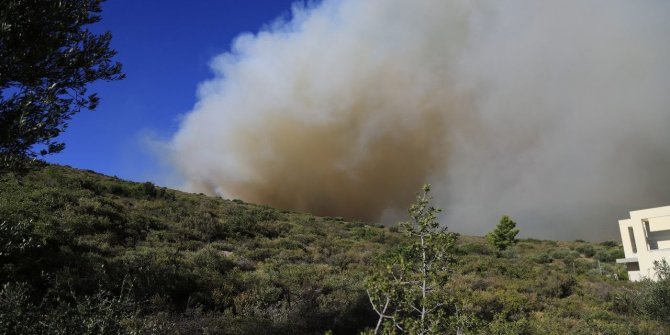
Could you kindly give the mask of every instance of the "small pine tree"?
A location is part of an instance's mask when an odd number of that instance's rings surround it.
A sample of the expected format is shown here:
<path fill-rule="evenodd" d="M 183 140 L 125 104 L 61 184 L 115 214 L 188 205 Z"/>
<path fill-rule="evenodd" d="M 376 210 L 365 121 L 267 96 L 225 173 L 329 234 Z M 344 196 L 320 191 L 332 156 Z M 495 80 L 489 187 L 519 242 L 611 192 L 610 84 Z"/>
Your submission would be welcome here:
<path fill-rule="evenodd" d="M 519 229 L 516 229 L 516 224 L 508 215 L 503 215 L 500 221 L 494 230 L 487 235 L 487 240 L 500 252 L 504 251 L 516 244 L 519 241 L 515 238 L 519 232 Z"/>
<path fill-rule="evenodd" d="M 415 203 L 411 205 L 409 210 L 411 221 L 400 224 L 401 230 L 405 232 L 409 239 L 408 243 L 398 247 L 395 251 L 380 260 L 380 270 L 367 278 L 366 285 L 369 298 L 374 310 L 379 316 L 375 329 L 368 332 L 374 334 L 384 333 L 439 334 L 447 333 L 450 322 L 450 304 L 443 288 L 448 280 L 453 262 L 453 251 L 457 236 L 439 225 L 436 217 L 441 210 L 430 205 L 430 185 L 424 185 L 422 194 L 418 194 Z"/>

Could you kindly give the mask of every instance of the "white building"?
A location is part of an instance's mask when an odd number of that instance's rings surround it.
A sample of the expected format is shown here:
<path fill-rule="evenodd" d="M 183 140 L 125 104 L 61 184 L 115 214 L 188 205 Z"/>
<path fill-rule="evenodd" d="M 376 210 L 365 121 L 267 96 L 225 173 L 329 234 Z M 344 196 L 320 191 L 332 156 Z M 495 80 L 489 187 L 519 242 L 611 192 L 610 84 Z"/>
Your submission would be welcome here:
<path fill-rule="evenodd" d="M 670 261 L 670 206 L 634 211 L 630 212 L 630 219 L 619 220 L 619 227 L 625 255 L 625 259 L 617 259 L 617 263 L 621 263 L 626 264 L 630 281 L 638 281 L 644 278 L 648 278 L 655 279 L 654 262 L 663 259 Z"/>

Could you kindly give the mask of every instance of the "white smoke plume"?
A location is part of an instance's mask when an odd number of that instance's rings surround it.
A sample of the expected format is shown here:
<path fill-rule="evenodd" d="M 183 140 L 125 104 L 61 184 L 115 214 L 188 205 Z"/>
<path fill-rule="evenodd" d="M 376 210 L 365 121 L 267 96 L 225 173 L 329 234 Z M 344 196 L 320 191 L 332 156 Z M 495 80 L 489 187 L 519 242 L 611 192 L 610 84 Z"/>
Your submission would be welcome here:
<path fill-rule="evenodd" d="M 171 141 L 172 159 L 189 184 L 190 190 L 315 213 L 368 220 L 391 220 L 404 210 L 425 181 L 434 184 L 436 201 L 445 211 L 444 222 L 453 230 L 468 234 L 482 234 L 491 229 L 503 213 L 514 217 L 526 236 L 569 239 L 580 238 L 596 240 L 618 236 L 617 218 L 623 218 L 631 210 L 670 204 L 670 1 L 586 0 L 467 1 L 463 0 L 328 0 L 309 6 L 294 6 L 292 18 L 274 24 L 256 34 L 239 35 L 230 51 L 211 61 L 214 77 L 200 85 L 198 101 Z"/>

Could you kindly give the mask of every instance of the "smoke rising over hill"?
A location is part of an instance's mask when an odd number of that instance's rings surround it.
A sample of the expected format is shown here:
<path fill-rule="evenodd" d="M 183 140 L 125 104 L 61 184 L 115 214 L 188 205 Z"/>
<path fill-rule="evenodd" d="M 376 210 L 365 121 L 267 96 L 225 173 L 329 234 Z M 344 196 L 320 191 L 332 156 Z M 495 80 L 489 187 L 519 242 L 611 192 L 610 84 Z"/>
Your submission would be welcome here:
<path fill-rule="evenodd" d="M 450 229 L 477 235 L 492 229 L 502 213 L 512 215 L 526 235 L 554 238 L 612 238 L 618 236 L 616 221 L 630 210 L 670 204 L 670 19 L 670 1 L 578 0 L 544 1 L 344 0 L 326 1 L 311 7 L 294 7 L 292 19 L 274 24 L 255 35 L 239 35 L 230 51 L 211 61 L 214 77 L 200 85 L 198 101 L 171 141 L 172 161 L 189 183 L 188 189 L 313 213 L 371 220 L 390 219 L 403 212 L 422 183 L 431 182 Z"/>

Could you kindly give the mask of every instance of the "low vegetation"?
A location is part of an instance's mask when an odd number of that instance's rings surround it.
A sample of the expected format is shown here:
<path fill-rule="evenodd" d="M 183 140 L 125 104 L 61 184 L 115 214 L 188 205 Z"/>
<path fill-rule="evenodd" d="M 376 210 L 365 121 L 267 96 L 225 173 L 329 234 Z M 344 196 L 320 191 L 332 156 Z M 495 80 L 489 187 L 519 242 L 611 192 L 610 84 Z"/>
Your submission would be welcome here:
<path fill-rule="evenodd" d="M 366 291 L 366 279 L 378 273 L 380 262 L 412 242 L 401 227 L 385 227 L 331 217 L 321 217 L 167 189 L 148 183 L 132 183 L 86 171 L 59 166 L 48 166 L 17 179 L 11 174 L 0 175 L 0 334 L 308 334 L 354 334 L 375 329 L 378 319 Z M 522 239 L 514 246 L 500 252 L 481 237 L 454 236 L 448 278 L 434 288 L 442 300 L 449 325 L 467 334 L 668 334 L 670 329 L 667 318 L 647 312 L 667 300 L 644 300 L 654 292 L 667 292 L 667 282 L 661 287 L 654 283 L 629 283 L 624 268 L 612 262 L 623 253 L 616 242 L 594 243 Z"/>

